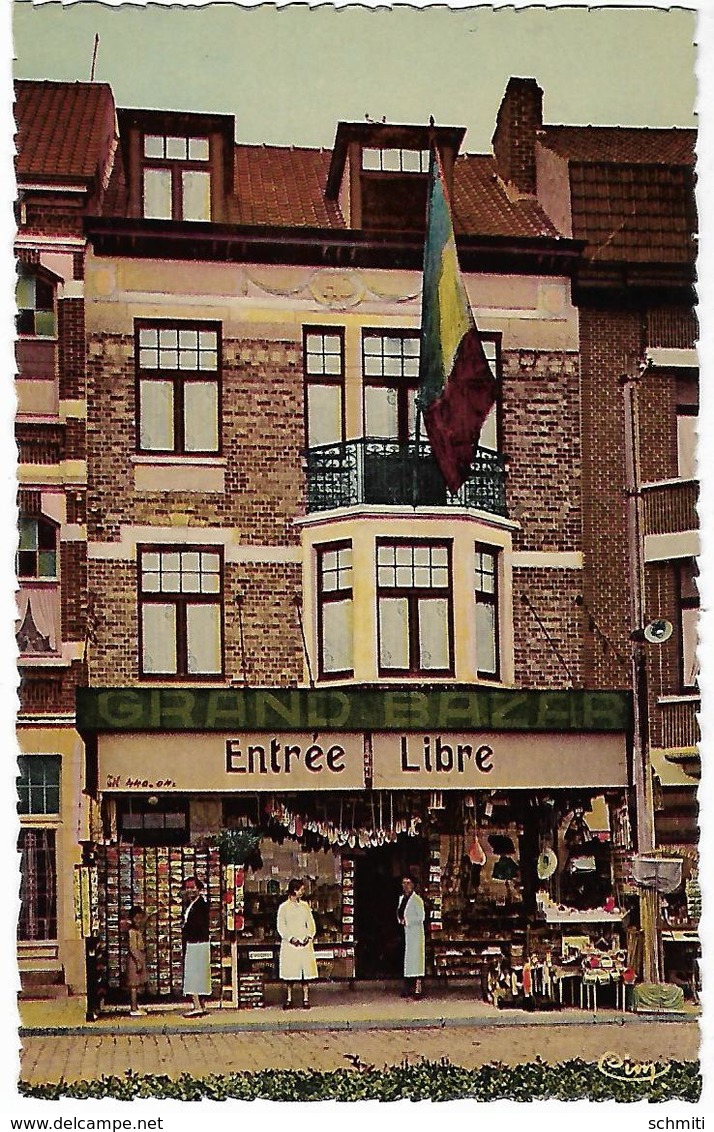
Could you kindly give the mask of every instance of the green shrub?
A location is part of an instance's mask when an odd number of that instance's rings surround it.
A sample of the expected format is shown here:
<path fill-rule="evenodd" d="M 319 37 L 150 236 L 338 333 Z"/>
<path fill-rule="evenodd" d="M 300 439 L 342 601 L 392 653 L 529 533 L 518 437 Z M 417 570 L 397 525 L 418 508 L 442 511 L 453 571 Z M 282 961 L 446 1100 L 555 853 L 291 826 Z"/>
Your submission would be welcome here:
<path fill-rule="evenodd" d="M 25 1096 L 49 1100 L 65 1097 L 76 1099 L 118 1099 L 153 1098 L 183 1100 L 256 1100 L 291 1101 L 334 1100 L 345 1101 L 372 1100 L 390 1101 L 403 1099 L 445 1101 L 461 1099 L 484 1101 L 507 1099 L 526 1102 L 541 1099 L 634 1102 L 643 1099 L 657 1103 L 677 1099 L 695 1103 L 701 1095 L 701 1076 L 698 1062 L 671 1062 L 669 1071 L 654 1081 L 617 1081 L 603 1075 L 595 1064 L 576 1059 L 550 1066 L 539 1059 L 513 1068 L 497 1062 L 472 1070 L 453 1065 L 446 1059 L 437 1062 L 424 1060 L 381 1069 L 360 1063 L 354 1068 L 322 1072 L 307 1070 L 270 1070 L 195 1078 L 185 1074 L 176 1079 L 154 1075 L 141 1076 L 129 1070 L 122 1076 L 103 1076 L 100 1080 L 36 1085 L 20 1082 L 19 1092 Z"/>

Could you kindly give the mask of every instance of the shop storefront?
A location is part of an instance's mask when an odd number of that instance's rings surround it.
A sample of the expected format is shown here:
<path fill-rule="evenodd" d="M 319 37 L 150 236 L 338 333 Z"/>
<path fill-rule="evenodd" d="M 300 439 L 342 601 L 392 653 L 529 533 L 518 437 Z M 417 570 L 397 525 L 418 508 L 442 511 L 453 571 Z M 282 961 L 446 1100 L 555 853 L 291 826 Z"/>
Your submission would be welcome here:
<path fill-rule="evenodd" d="M 630 902 L 618 882 L 623 857 L 631 850 L 627 812 L 629 703 L 622 693 L 484 691 L 464 688 L 441 690 L 193 690 L 160 688 L 82 691 L 79 711 L 89 753 L 87 787 L 96 799 L 102 835 L 97 846 L 99 933 L 105 955 L 105 983 L 118 994 L 121 986 L 122 920 L 133 902 L 158 909 L 146 932 L 151 994 L 180 995 L 180 891 L 182 878 L 195 872 L 207 883 L 214 951 L 214 996 L 239 1002 L 240 987 L 250 1002 L 252 979 L 272 979 L 276 971 L 276 914 L 291 876 L 303 877 L 318 929 L 318 962 L 321 978 L 390 979 L 401 975 L 402 943 L 395 914 L 403 875 L 415 877 L 427 905 L 429 974 L 442 979 L 467 979 L 486 995 L 489 966 L 496 956 L 520 971 L 530 955 L 564 954 L 573 939 L 587 940 L 609 955 L 625 950 Z"/>

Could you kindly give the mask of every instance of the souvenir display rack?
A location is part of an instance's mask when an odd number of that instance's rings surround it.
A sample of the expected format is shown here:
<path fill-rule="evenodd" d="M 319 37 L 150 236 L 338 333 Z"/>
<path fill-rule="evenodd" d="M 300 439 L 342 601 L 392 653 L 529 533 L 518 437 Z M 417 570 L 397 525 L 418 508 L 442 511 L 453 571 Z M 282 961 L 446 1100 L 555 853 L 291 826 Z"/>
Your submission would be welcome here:
<path fill-rule="evenodd" d="M 128 915 L 132 905 L 140 905 L 149 913 L 144 933 L 147 962 L 147 992 L 150 997 L 182 997 L 183 971 L 182 925 L 183 919 L 182 883 L 186 877 L 195 875 L 204 883 L 209 909 L 209 923 L 211 935 L 211 978 L 213 995 L 221 999 L 223 981 L 221 951 L 221 873 L 217 850 L 194 847 L 142 847 L 123 845 L 100 845 L 96 849 L 99 936 L 98 979 L 109 997 L 116 997 L 123 987 L 127 956 Z"/>

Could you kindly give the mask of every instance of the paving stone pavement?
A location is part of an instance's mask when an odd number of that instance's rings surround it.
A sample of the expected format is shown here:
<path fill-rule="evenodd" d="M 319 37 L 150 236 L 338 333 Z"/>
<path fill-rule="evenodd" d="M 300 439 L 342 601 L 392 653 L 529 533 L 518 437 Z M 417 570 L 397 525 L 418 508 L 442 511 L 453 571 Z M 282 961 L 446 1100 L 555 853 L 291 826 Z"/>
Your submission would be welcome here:
<path fill-rule="evenodd" d="M 700 1039 L 697 1021 L 659 1022 L 633 1020 L 624 1025 L 614 1017 L 609 1022 L 562 1025 L 465 1026 L 442 1028 L 365 1029 L 354 1031 L 257 1031 L 240 1033 L 221 1031 L 186 1033 L 148 1031 L 144 1033 L 103 1032 L 52 1035 L 29 1033 L 22 1038 L 21 1079 L 31 1083 L 89 1080 L 106 1075 L 121 1075 L 129 1069 L 139 1074 L 204 1077 L 210 1074 L 285 1068 L 327 1070 L 352 1067 L 355 1056 L 363 1064 L 382 1066 L 446 1057 L 455 1064 L 470 1068 L 496 1061 L 515 1064 L 535 1059 L 536 1055 L 553 1064 L 576 1056 L 590 1061 L 609 1051 L 641 1060 L 658 1059 L 697 1060 Z"/>

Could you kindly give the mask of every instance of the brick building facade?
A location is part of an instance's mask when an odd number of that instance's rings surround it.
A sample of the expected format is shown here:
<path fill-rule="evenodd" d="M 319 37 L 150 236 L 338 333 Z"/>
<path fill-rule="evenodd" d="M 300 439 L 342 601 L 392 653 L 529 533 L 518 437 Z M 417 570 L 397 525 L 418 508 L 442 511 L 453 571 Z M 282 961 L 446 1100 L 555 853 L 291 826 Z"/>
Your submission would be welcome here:
<path fill-rule="evenodd" d="M 74 786 L 99 884 L 100 981 L 109 997 L 121 992 L 122 918 L 131 902 L 149 902 L 165 864 L 170 908 L 150 939 L 150 991 L 159 997 L 180 993 L 175 954 L 160 944 L 175 933 L 181 875 L 204 873 L 212 902 L 215 993 L 225 994 L 224 943 L 249 970 L 251 949 L 271 941 L 275 875 L 307 874 L 322 933 L 321 968 L 334 976 L 383 977 L 398 973 L 398 938 L 385 928 L 403 871 L 417 874 L 430 907 L 429 964 L 434 975 L 484 974 L 490 947 L 515 965 L 560 946 L 558 904 L 571 905 L 578 924 L 597 906 L 613 952 L 637 961 L 637 935 L 624 936 L 637 905 L 615 852 L 632 853 L 631 643 L 621 377 L 654 345 L 642 327 L 685 339 L 675 308 L 686 308 L 691 259 L 674 244 L 658 278 L 659 248 L 637 265 L 644 297 L 633 309 L 628 266 L 589 253 L 595 224 L 577 176 L 594 153 L 604 177 L 647 156 L 656 181 L 671 164 L 671 220 L 686 195 L 685 131 L 662 131 L 660 158 L 648 131 L 612 132 L 542 125 L 542 94 L 534 80 L 510 80 L 498 118 L 493 156 L 461 154 L 462 129 L 341 122 L 332 152 L 237 146 L 230 116 L 121 110 L 104 189 L 83 211 L 84 255 L 59 326 L 58 366 L 73 425 L 34 422 L 23 443 L 64 446 L 66 462 L 86 461 L 86 487 L 67 498 L 70 538 L 63 553 L 63 633 L 83 642 L 76 721 L 87 757 L 81 795 Z M 432 138 L 439 149 L 448 182 L 465 285 L 500 389 L 466 484 L 452 497 L 441 482 L 416 415 L 426 161 Z M 643 498 L 654 481 L 676 477 L 677 410 L 691 371 L 676 378 L 658 356 L 640 389 Z M 239 929 L 218 914 L 225 878 L 215 845 L 255 833 L 264 859 L 245 879 Z M 682 583 L 676 557 L 647 565 L 647 586 L 657 585 L 657 617 L 671 617 Z M 666 714 L 669 686 L 649 684 L 652 720 Z M 676 639 L 659 654 L 674 675 L 679 622 Z M 535 864 L 550 853 L 558 866 L 543 879 Z M 663 410 L 674 413 L 662 445 Z M 66 940 L 79 932 L 64 914 Z"/>

